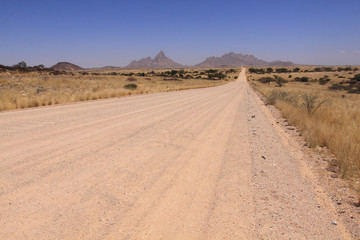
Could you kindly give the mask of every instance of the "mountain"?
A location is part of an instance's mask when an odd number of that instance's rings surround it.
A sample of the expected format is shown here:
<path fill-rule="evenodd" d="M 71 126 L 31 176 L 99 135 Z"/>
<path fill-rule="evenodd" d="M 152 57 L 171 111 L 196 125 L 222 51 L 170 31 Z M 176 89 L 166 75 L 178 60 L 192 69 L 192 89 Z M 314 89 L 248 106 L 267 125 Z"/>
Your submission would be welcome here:
<path fill-rule="evenodd" d="M 171 68 L 181 68 L 184 66 L 180 64 L 175 62 L 166 56 L 163 51 L 160 51 L 153 59 L 150 57 L 145 58 L 141 59 L 138 61 L 133 61 L 128 65 L 124 68 L 133 69 L 152 69 Z"/>
<path fill-rule="evenodd" d="M 83 68 L 81 68 L 81 67 L 71 63 L 67 62 L 58 62 L 58 63 L 51 67 L 52 68 L 59 71 L 70 71 L 83 70 Z"/>
<path fill-rule="evenodd" d="M 295 65 L 291 62 L 285 62 L 279 61 L 267 62 L 263 60 L 259 59 L 252 55 L 248 55 L 238 54 L 231 52 L 226 54 L 221 57 L 209 57 L 204 61 L 199 64 L 193 66 L 196 67 L 203 67 L 207 68 L 212 67 L 230 67 L 251 66 L 258 66 L 256 67 L 265 66 L 290 66 Z"/>

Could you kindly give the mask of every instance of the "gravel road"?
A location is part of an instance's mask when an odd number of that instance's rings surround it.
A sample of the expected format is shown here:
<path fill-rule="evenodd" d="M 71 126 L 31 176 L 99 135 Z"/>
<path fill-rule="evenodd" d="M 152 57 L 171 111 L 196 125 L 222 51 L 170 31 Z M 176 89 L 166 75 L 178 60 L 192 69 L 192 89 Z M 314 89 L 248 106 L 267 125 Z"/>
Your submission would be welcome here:
<path fill-rule="evenodd" d="M 349 235 L 337 215 L 334 207 L 320 186 L 312 180 L 312 171 L 303 164 L 301 151 L 289 141 L 258 97 L 249 87 L 243 69 L 238 80 L 218 87 L 128 97 L 0 113 L 0 239 L 348 239 Z"/>

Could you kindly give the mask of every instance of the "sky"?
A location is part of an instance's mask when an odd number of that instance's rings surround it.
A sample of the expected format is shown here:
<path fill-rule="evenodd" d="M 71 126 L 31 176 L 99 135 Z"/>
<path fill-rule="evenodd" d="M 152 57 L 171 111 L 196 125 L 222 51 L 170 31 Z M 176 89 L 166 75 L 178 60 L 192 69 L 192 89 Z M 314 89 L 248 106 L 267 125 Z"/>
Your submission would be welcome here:
<path fill-rule="evenodd" d="M 229 52 L 251 54 L 266 61 L 281 60 L 304 64 L 331 65 L 360 65 L 360 0 L 248 0 L 183 0 L 179 1 L 165 0 L 120 0 L 116 1 L 104 0 L 61 0 L 0 0 L 0 64 L 12 65 L 24 60 L 30 66 L 42 64 L 49 67 L 61 61 L 68 61 L 83 67 L 124 66 L 135 60 L 148 56 L 153 57 L 162 49 L 168 57 L 184 65 L 190 65 L 200 63 L 210 56 L 220 56 Z"/>

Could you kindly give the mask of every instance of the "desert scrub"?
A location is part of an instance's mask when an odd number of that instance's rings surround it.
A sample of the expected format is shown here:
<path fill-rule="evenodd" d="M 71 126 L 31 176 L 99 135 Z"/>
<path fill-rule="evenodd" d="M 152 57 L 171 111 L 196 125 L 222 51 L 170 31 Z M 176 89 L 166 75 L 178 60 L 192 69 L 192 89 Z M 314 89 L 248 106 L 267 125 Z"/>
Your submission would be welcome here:
<path fill-rule="evenodd" d="M 327 86 L 320 84 L 305 85 L 301 79 L 304 77 L 308 81 L 307 76 L 300 76 L 294 81 L 290 81 L 279 90 L 272 81 L 270 84 L 262 84 L 261 81 L 251 82 L 254 90 L 259 92 L 263 97 L 265 103 L 274 105 L 289 122 L 290 124 L 295 125 L 303 136 L 310 147 L 325 146 L 335 155 L 338 164 L 344 177 L 352 180 L 349 183 L 360 193 L 359 178 L 360 180 L 360 107 L 359 109 L 360 97 L 358 94 L 352 94 L 341 91 L 335 91 L 329 90 Z M 263 75 L 259 75 L 257 79 L 263 78 Z M 340 85 L 337 81 L 333 83 Z"/>
<path fill-rule="evenodd" d="M 295 106 L 297 102 L 296 97 L 295 95 L 290 93 L 286 91 L 280 90 L 274 90 L 272 91 L 266 95 L 265 96 L 265 103 L 267 104 L 274 105 L 279 101 L 284 101 L 290 103 L 294 104 Z"/>
<path fill-rule="evenodd" d="M 152 93 L 217 86 L 226 83 L 225 79 L 215 81 L 206 79 L 206 76 L 201 77 L 196 69 L 191 69 L 175 71 L 153 70 L 148 72 L 132 70 L 120 70 L 116 72 L 112 71 L 78 72 L 73 73 L 56 71 L 49 72 L 43 71 L 33 71 L 29 72 L 12 70 L 6 69 L 3 71 L 0 64 L 0 111 L 23 108 L 60 104 L 72 102 L 102 99 L 116 97 L 145 93 Z M 177 81 L 162 81 L 164 77 L 173 78 L 177 78 L 184 75 L 184 78 Z M 233 76 L 238 75 L 239 69 L 228 72 L 229 76 Z M 136 88 L 133 86 L 125 87 L 127 84 L 136 83 Z M 220 69 L 224 72 L 229 69 Z M 176 73 L 176 77 L 170 75 Z M 191 75 L 191 77 L 185 77 Z"/>

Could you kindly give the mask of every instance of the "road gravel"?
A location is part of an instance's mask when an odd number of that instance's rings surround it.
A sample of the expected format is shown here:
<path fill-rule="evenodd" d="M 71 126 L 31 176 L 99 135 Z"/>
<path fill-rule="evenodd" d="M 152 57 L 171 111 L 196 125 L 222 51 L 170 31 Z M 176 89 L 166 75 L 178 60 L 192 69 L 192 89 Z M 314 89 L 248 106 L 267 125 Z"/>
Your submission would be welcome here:
<path fill-rule="evenodd" d="M 49 107 L 4 112 L 0 114 L 0 239 L 346 239 L 350 237 L 323 189 L 313 179 L 311 170 L 302 162 L 303 154 L 290 141 L 249 86 L 243 69 L 237 81 L 216 87 L 164 93 L 134 96 Z"/>

